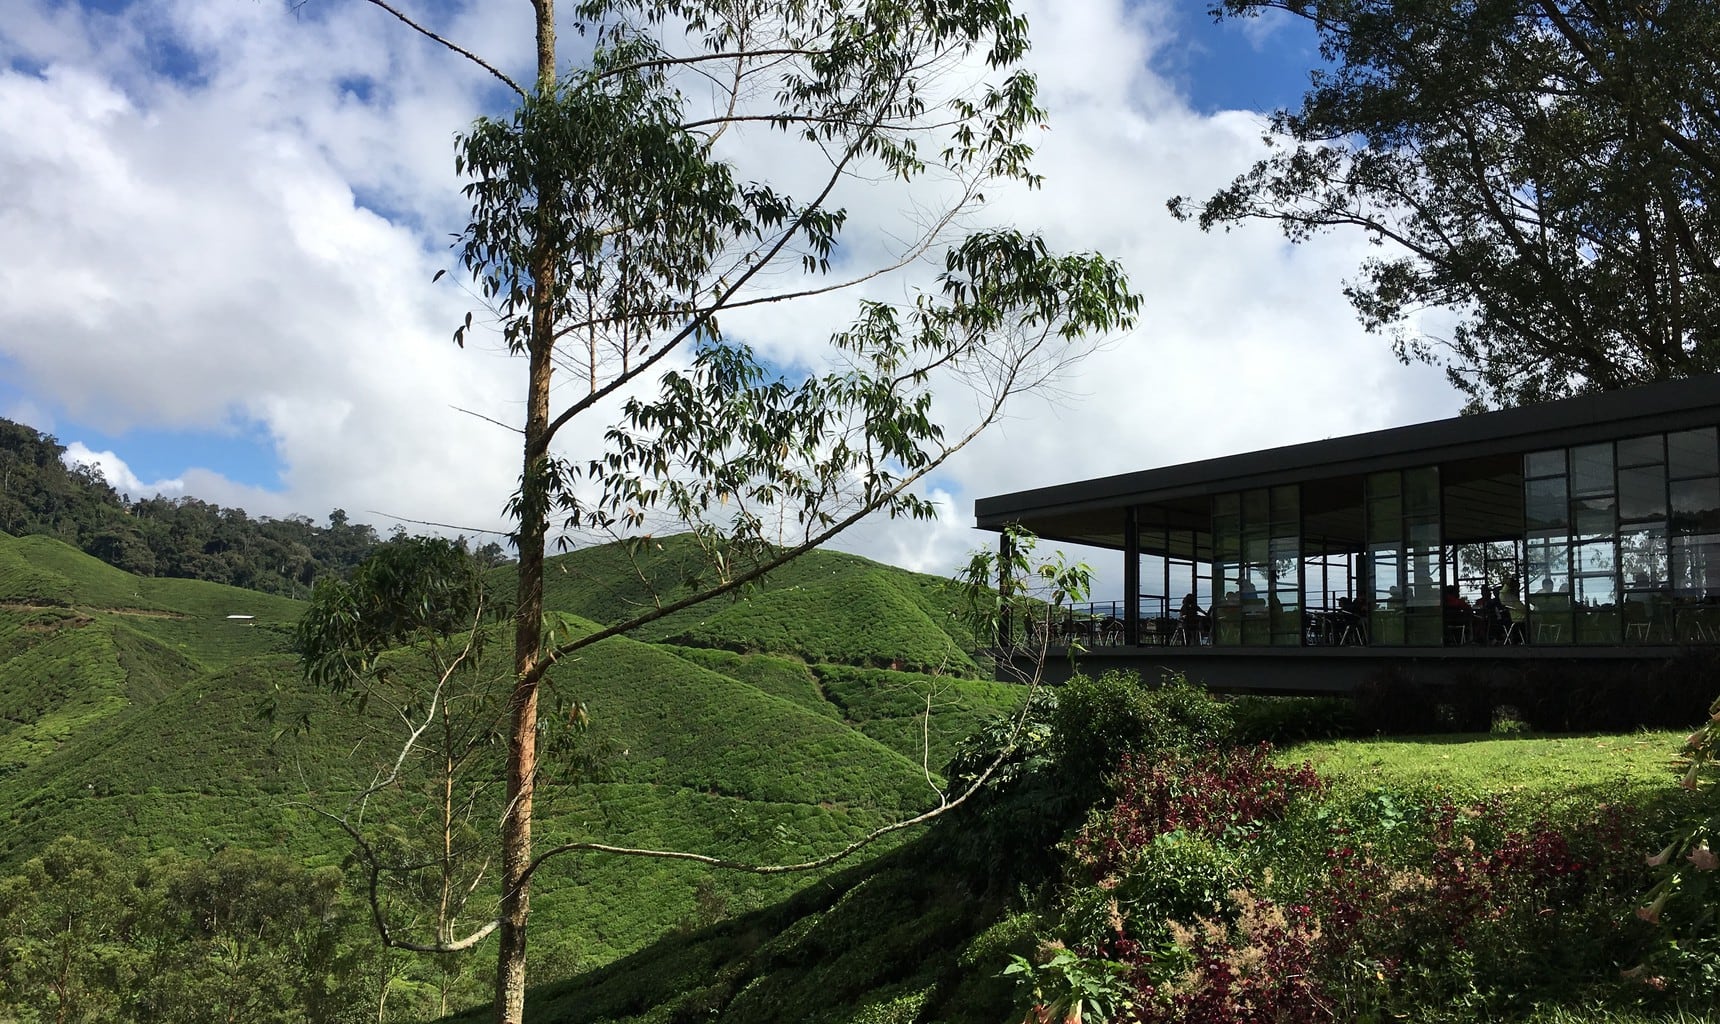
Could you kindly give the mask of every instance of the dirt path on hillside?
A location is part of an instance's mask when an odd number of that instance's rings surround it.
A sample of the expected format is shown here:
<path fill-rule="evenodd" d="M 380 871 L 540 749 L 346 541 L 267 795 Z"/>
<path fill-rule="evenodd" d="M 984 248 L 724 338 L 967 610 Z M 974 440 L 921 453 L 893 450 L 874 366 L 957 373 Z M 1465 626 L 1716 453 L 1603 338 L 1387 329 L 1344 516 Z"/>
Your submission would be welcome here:
<path fill-rule="evenodd" d="M 0 602 L 0 610 L 11 611 L 61 611 L 77 614 L 81 611 L 98 611 L 135 617 L 169 619 L 185 619 L 191 617 L 181 613 L 155 609 L 129 608 L 110 608 L 23 603 L 17 602 Z"/>

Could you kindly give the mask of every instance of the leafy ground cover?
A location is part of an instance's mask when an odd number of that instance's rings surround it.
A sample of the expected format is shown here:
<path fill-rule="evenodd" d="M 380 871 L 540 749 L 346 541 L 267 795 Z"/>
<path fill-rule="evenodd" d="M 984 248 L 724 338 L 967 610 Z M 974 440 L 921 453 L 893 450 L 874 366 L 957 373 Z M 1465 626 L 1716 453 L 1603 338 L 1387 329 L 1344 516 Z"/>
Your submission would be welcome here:
<path fill-rule="evenodd" d="M 1650 878 L 1643 860 L 1668 822 L 1690 809 L 1668 765 L 1684 734 L 1655 733 L 1499 739 L 1443 736 L 1363 741 L 1316 741 L 1271 753 L 1237 730 L 1266 720 L 1186 690 L 1156 693 L 1124 678 L 1077 685 L 1032 712 L 1038 723 L 977 803 L 890 856 L 809 886 L 789 901 L 671 937 L 603 969 L 537 993 L 538 1020 L 588 1022 L 809 1020 L 829 1022 L 1063 1020 L 1079 1006 L 1082 1021 L 1521 1021 L 1566 1024 L 1654 1024 L 1711 1019 L 1720 949 L 1668 955 L 1668 935 L 1635 914 Z M 1102 791 L 1089 810 L 1062 798 L 1093 773 L 1094 750 L 1074 737 L 1105 745 Z M 925 927 L 900 929 L 904 913 Z"/>

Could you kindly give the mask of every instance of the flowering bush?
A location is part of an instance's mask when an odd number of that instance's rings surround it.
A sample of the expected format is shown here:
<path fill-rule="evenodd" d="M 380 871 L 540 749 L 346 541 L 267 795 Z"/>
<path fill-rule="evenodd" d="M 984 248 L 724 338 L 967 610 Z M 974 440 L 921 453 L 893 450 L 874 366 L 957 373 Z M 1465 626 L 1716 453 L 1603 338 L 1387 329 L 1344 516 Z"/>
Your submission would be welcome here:
<path fill-rule="evenodd" d="M 1275 766 L 1264 747 L 1125 758 L 1110 780 L 1114 803 L 1094 813 L 1068 845 L 1071 884 L 1063 895 L 1058 936 L 1069 949 L 1117 967 L 1119 979 L 1132 988 L 1131 1006 L 1113 1019 L 1151 1024 L 1311 1024 L 1336 1020 L 1415 1018 L 1435 1011 L 1490 1019 L 1543 998 L 1568 998 L 1570 984 L 1617 985 L 1617 964 L 1631 961 L 1642 926 L 1615 908 L 1640 882 L 1640 858 L 1633 859 L 1625 812 L 1602 807 L 1590 820 L 1558 825 L 1515 819 L 1501 802 L 1406 801 L 1389 851 L 1358 841 L 1341 824 L 1295 808 L 1324 792 L 1312 769 Z M 1324 847 L 1310 847 L 1305 832 L 1313 825 L 1331 829 Z"/>
<path fill-rule="evenodd" d="M 1241 842 L 1267 823 L 1282 819 L 1296 796 L 1320 792 L 1321 784 L 1310 765 L 1286 769 L 1270 763 L 1271 746 L 1265 743 L 1249 748 L 1217 748 L 1191 754 L 1172 754 L 1154 759 L 1125 754 L 1112 780 L 1113 805 L 1092 817 L 1073 843 L 1076 860 L 1090 868 L 1096 880 L 1118 869 L 1162 834 L 1181 831 L 1204 837 Z"/>
<path fill-rule="evenodd" d="M 1653 884 L 1636 915 L 1650 924 L 1667 924 L 1674 937 L 1720 938 L 1720 698 L 1711 707 L 1709 720 L 1688 737 L 1680 759 L 1682 775 L 1678 785 L 1693 794 L 1690 814 L 1663 849 L 1646 857 L 1646 864 L 1655 871 Z"/>

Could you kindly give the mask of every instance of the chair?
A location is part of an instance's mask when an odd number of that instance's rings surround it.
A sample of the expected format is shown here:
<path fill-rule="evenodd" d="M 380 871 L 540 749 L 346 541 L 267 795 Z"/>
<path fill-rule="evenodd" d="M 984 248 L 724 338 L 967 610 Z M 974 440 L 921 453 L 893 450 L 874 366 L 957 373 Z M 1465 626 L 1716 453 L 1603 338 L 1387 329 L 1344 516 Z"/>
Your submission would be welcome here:
<path fill-rule="evenodd" d="M 1715 640 L 1714 626 L 1707 606 L 1695 605 L 1688 605 L 1677 609 L 1678 634 L 1680 641 L 1706 643 Z"/>
<path fill-rule="evenodd" d="M 1446 646 L 1459 646 L 1468 644 L 1471 636 L 1471 613 L 1465 609 L 1456 607 L 1446 607 L 1444 611 L 1444 641 Z"/>
<path fill-rule="evenodd" d="M 1569 594 L 1559 593 L 1538 593 L 1532 608 L 1536 626 L 1535 633 L 1537 643 L 1564 643 L 1564 625 L 1570 621 L 1572 602 Z M 1547 621 L 1547 616 L 1557 616 L 1557 621 Z"/>

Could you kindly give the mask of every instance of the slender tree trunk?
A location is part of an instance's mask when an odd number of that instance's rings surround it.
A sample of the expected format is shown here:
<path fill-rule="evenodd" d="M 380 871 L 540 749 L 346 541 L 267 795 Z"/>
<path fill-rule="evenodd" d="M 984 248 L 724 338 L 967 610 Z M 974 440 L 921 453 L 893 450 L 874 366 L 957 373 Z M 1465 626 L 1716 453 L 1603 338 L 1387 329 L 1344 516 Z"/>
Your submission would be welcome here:
<path fill-rule="evenodd" d="M 515 629 L 515 660 L 516 682 L 512 692 L 507 779 L 507 803 L 502 822 L 503 886 L 499 933 L 496 1018 L 499 1024 L 523 1024 L 529 884 L 527 872 L 532 856 L 532 813 L 536 760 L 537 684 L 530 679 L 541 652 L 542 582 L 547 513 L 545 499 L 551 366 L 549 346 L 540 344 L 538 335 L 548 336 L 552 325 L 542 320 L 533 329 L 519 536 L 519 575 Z"/>
<path fill-rule="evenodd" d="M 532 258 L 532 311 L 528 343 L 529 367 L 521 485 L 515 632 L 515 685 L 510 697 L 511 715 L 507 777 L 507 804 L 501 826 L 503 855 L 495 1020 L 500 1024 L 523 1024 L 526 981 L 527 929 L 530 899 L 528 871 L 532 855 L 532 812 L 536 762 L 537 686 L 532 676 L 540 655 L 545 544 L 548 513 L 549 403 L 551 386 L 557 258 L 544 231 L 538 233 Z M 533 0 L 537 41 L 537 95 L 547 95 L 556 83 L 554 0 Z M 552 183 L 539 183 L 539 215 L 553 220 L 556 189 Z"/>

